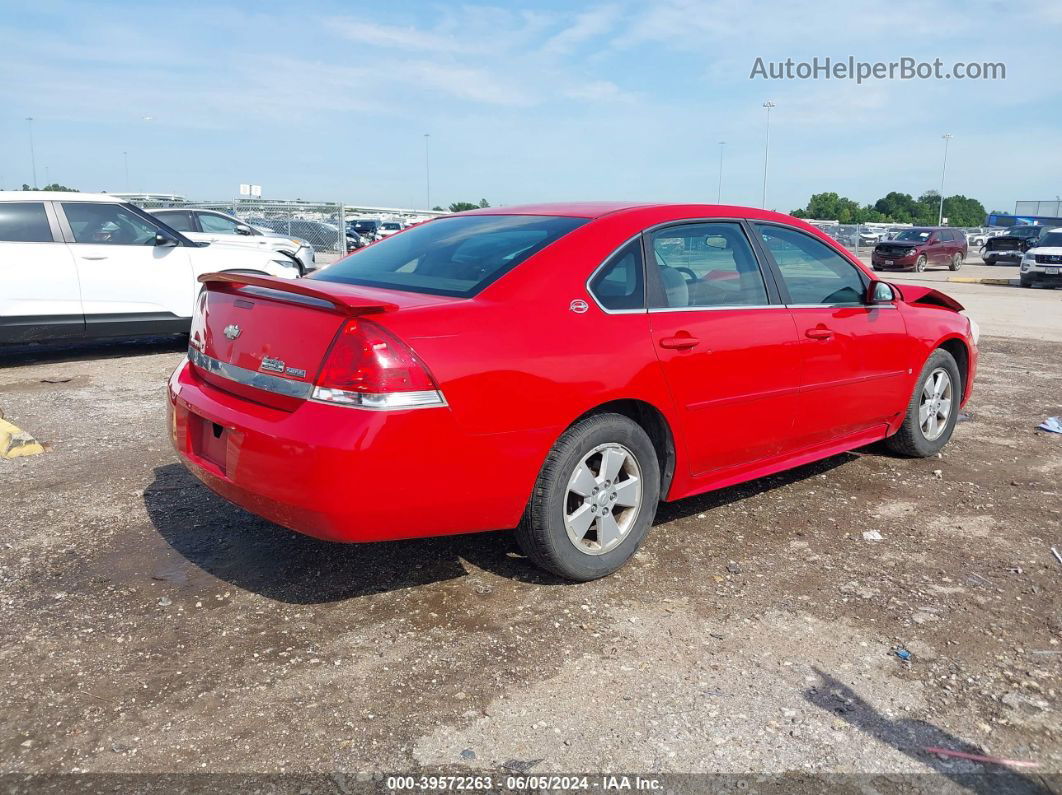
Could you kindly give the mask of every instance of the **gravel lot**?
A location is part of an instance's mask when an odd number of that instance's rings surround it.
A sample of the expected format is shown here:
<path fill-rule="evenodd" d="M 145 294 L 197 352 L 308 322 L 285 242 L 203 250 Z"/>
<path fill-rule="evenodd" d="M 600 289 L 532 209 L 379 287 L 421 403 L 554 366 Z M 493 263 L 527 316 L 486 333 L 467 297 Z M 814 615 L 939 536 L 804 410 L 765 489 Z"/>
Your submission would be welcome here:
<path fill-rule="evenodd" d="M 632 564 L 606 580 L 574 586 L 547 579 L 520 557 L 507 533 L 361 546 L 335 546 L 290 533 L 224 503 L 186 474 L 167 445 L 163 382 L 183 353 L 169 340 L 0 353 L 0 410 L 50 447 L 44 455 L 0 463 L 4 528 L 0 555 L 0 772 L 91 772 L 515 771 L 938 773 L 956 781 L 985 767 L 926 753 L 931 745 L 1041 763 L 1038 769 L 1003 774 L 978 790 L 1057 788 L 1062 767 L 1062 567 L 1049 548 L 1062 545 L 1062 437 L 1035 430 L 1044 417 L 1062 412 L 1062 291 L 939 284 L 972 307 L 987 332 L 975 396 L 941 459 L 907 461 L 873 448 L 661 508 L 657 525 Z"/>

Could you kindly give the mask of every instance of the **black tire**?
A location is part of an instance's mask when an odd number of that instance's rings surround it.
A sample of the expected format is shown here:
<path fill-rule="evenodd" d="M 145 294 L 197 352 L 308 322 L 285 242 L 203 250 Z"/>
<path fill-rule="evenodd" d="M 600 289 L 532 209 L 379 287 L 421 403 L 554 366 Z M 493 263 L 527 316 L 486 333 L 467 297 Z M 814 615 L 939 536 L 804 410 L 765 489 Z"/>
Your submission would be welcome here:
<path fill-rule="evenodd" d="M 1020 279 L 1020 286 L 1024 288 L 1031 288 L 1034 286 L 1034 282 L 1031 278 L 1021 274 Z"/>
<path fill-rule="evenodd" d="M 884 268 L 880 266 L 876 265 L 872 265 L 873 270 L 879 272 L 884 270 Z"/>
<path fill-rule="evenodd" d="M 927 259 L 925 255 L 920 255 L 917 259 L 914 268 L 914 272 L 922 272 L 926 271 Z"/>
<path fill-rule="evenodd" d="M 564 578 L 576 581 L 588 581 L 611 574 L 627 562 L 635 552 L 646 535 L 655 515 L 660 495 L 659 462 L 651 440 L 639 425 L 623 415 L 606 413 L 591 416 L 576 423 L 559 438 L 545 460 L 523 518 L 516 532 L 516 541 L 529 559 L 542 568 Z M 569 480 L 587 455 L 597 447 L 606 444 L 621 445 L 632 455 L 641 474 L 641 499 L 628 530 L 617 546 L 601 554 L 583 552 L 569 536 L 565 526 Z"/>
<path fill-rule="evenodd" d="M 933 456 L 943 448 L 951 438 L 959 413 L 963 389 L 963 385 L 957 364 L 951 354 L 942 349 L 937 349 L 931 354 L 919 375 L 907 407 L 904 419 L 898 431 L 886 440 L 886 446 L 894 452 L 905 456 L 923 458 Z M 919 417 L 920 401 L 924 385 L 929 375 L 939 368 L 946 370 L 951 379 L 952 391 L 952 400 L 951 409 L 943 431 L 937 438 L 930 440 L 923 434 Z"/>
<path fill-rule="evenodd" d="M 962 267 L 964 260 L 963 256 L 960 252 L 956 252 L 952 257 L 949 263 L 949 269 L 952 271 L 958 271 Z"/>

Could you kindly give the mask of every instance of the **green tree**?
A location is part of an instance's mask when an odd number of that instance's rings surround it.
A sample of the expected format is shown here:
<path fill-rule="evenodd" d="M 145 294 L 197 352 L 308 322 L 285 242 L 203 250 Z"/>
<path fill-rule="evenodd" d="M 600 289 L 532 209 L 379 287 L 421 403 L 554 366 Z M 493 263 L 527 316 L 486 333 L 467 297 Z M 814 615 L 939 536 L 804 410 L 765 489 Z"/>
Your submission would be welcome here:
<path fill-rule="evenodd" d="M 479 208 L 488 208 L 491 206 L 488 201 L 484 198 L 481 198 L 480 202 L 479 203 Z"/>
<path fill-rule="evenodd" d="M 851 224 L 862 223 L 865 209 L 852 199 L 840 196 L 835 192 L 825 192 L 812 195 L 805 209 L 800 217 L 816 219 L 834 219 L 843 224 Z"/>
<path fill-rule="evenodd" d="M 874 208 L 885 220 L 900 223 L 910 223 L 912 218 L 919 212 L 919 205 L 910 194 L 893 191 L 875 202 Z"/>
<path fill-rule="evenodd" d="M 470 202 L 454 202 L 449 205 L 449 210 L 454 213 L 477 209 L 480 208 L 478 204 Z"/>
<path fill-rule="evenodd" d="M 444 207 L 437 205 L 431 208 L 434 211 L 444 211 Z"/>
<path fill-rule="evenodd" d="M 79 192 L 78 189 L 73 188 L 56 183 L 53 183 L 46 185 L 42 188 L 31 188 L 28 184 L 24 183 L 22 186 L 22 191 L 37 190 L 71 192 Z"/>
<path fill-rule="evenodd" d="M 981 226 L 985 221 L 987 214 L 982 203 L 978 200 L 960 195 L 945 197 L 943 215 L 947 217 L 949 226 L 964 227 Z"/>

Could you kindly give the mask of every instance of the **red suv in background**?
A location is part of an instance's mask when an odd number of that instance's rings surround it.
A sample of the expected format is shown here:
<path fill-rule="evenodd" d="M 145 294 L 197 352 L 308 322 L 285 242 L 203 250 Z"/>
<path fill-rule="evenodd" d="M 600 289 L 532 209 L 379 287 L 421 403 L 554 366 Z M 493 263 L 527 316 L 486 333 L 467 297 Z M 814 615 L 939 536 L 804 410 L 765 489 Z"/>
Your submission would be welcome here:
<path fill-rule="evenodd" d="M 879 271 L 891 268 L 912 269 L 916 271 L 924 271 L 928 264 L 947 265 L 951 271 L 957 271 L 962 265 L 967 255 L 968 248 L 966 236 L 961 230 L 946 228 L 919 227 L 904 230 L 893 239 L 879 244 L 874 248 L 872 255 L 872 265 L 874 270 Z"/>

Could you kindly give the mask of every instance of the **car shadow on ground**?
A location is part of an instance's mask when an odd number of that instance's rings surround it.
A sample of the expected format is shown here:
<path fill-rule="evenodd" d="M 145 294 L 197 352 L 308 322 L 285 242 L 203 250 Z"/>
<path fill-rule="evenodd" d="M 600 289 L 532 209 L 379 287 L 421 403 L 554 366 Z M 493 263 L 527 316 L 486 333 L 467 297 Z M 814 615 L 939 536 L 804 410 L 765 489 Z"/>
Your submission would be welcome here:
<path fill-rule="evenodd" d="M 30 365 L 160 354 L 186 351 L 188 346 L 188 335 L 170 335 L 164 336 L 111 339 L 86 341 L 84 340 L 18 344 L 0 346 L 0 368 Z"/>
<path fill-rule="evenodd" d="M 925 750 L 929 748 L 939 748 L 971 754 L 990 756 L 982 747 L 963 740 L 926 721 L 906 719 L 893 719 L 881 714 L 843 682 L 814 667 L 820 681 L 806 689 L 803 694 L 806 701 L 844 721 L 880 743 L 894 748 L 963 788 L 975 793 L 1051 793 L 1051 789 L 1040 776 L 1022 774 L 1004 767 L 987 766 L 971 761 L 941 757 Z"/>
<path fill-rule="evenodd" d="M 537 568 L 520 553 L 511 532 L 503 531 L 401 541 L 348 544 L 323 541 L 299 534 L 260 518 L 215 495 L 178 463 L 155 468 L 153 481 L 142 494 L 149 519 L 165 542 L 192 564 L 236 586 L 279 601 L 310 604 L 331 602 L 458 578 L 469 574 L 462 560 L 503 578 L 539 585 L 575 585 Z M 853 454 L 844 454 L 774 475 L 672 503 L 660 503 L 655 525 L 728 504 L 826 472 L 858 457 Z"/>
<path fill-rule="evenodd" d="M 288 603 L 321 604 L 468 576 L 462 559 L 505 578 L 542 584 L 558 584 L 562 581 L 536 569 L 519 554 L 510 533 L 500 532 L 360 544 L 334 543 L 299 534 L 251 514 L 212 493 L 181 465 L 175 464 L 155 468 L 154 481 L 144 490 L 143 499 L 149 518 L 162 538 L 188 561 L 216 577 L 263 596 Z"/>

